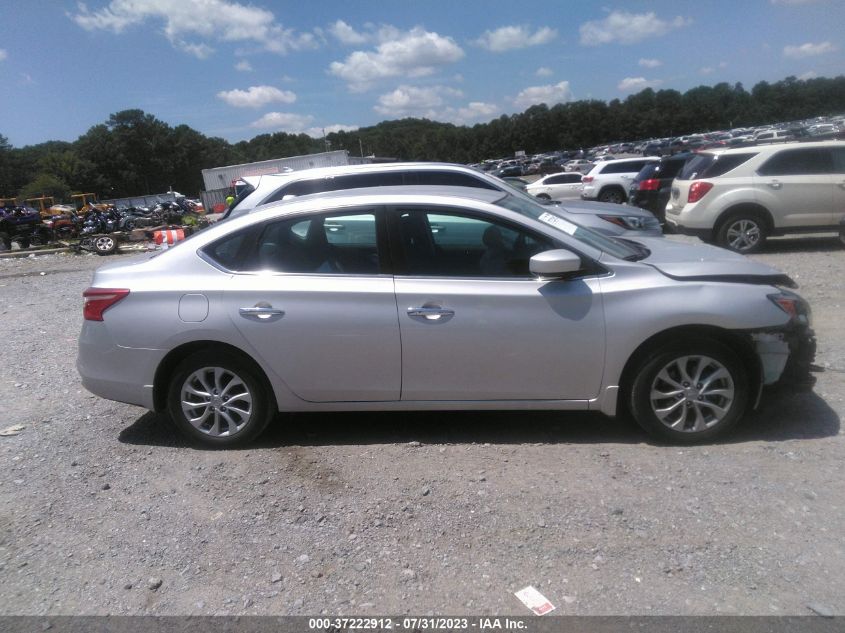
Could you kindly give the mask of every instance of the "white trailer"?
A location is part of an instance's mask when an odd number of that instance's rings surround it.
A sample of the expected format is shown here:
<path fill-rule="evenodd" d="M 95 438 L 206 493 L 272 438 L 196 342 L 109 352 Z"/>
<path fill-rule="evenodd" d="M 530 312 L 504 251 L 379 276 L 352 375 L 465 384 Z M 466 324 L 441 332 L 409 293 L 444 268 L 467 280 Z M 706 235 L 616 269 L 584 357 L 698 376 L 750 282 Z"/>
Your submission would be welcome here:
<path fill-rule="evenodd" d="M 244 176 L 254 176 L 284 172 L 288 170 L 296 171 L 309 168 L 320 167 L 342 166 L 361 162 L 360 158 L 350 160 L 348 151 L 344 150 L 333 151 L 293 157 L 275 159 L 243 164 L 212 168 L 202 170 L 205 191 L 210 191 L 228 188 L 238 179 Z"/>

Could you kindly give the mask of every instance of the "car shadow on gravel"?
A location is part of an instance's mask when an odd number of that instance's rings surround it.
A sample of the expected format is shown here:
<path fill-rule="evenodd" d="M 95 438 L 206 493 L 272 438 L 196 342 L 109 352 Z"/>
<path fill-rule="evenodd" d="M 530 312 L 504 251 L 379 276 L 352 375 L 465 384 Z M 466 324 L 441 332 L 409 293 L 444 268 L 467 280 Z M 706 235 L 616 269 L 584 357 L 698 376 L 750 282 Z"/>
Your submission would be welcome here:
<path fill-rule="evenodd" d="M 278 416 L 257 441 L 246 447 L 250 449 L 297 445 L 395 444 L 416 441 L 427 444 L 462 444 L 479 443 L 502 444 L 635 444 L 640 443 L 659 444 L 626 418 L 613 419 L 591 412 L 522 411 L 478 412 L 401 412 L 298 413 Z M 775 394 L 767 398 L 762 409 L 746 417 L 736 432 L 717 443 L 731 443 L 823 438 L 838 435 L 840 427 L 839 416 L 815 393 Z M 181 436 L 166 417 L 147 412 L 119 434 L 120 442 L 134 445 L 205 448 Z"/>
<path fill-rule="evenodd" d="M 838 236 L 815 236 L 809 237 L 804 236 L 798 237 L 769 238 L 760 254 L 760 255 L 786 253 L 805 253 L 839 251 L 843 249 L 843 244 Z"/>

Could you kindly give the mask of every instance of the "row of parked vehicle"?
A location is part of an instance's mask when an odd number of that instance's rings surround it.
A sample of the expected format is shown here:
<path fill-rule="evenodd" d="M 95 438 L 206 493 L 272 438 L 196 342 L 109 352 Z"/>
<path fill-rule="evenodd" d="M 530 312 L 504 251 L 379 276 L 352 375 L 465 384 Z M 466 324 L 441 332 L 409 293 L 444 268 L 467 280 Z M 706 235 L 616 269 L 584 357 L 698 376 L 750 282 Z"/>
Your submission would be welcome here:
<path fill-rule="evenodd" d="M 627 204 L 651 211 L 671 231 L 693 235 L 741 253 L 754 253 L 762 248 L 768 236 L 796 233 L 841 231 L 845 207 L 845 141 L 821 141 L 817 142 L 785 143 L 726 149 L 715 149 L 657 157 L 612 160 L 598 163 L 585 176 L 569 173 L 548 175 L 526 186 L 527 192 L 544 199 L 561 201 L 574 198 Z"/>

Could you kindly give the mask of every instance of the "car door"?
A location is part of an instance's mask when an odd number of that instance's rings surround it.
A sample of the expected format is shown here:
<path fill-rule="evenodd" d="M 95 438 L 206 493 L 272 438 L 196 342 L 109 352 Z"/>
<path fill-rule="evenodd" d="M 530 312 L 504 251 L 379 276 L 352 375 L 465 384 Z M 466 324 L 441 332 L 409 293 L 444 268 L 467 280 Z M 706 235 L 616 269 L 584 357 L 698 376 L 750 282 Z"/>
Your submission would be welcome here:
<path fill-rule="evenodd" d="M 260 358 L 302 399 L 317 402 L 350 401 L 388 401 L 400 399 L 401 376 L 399 331 L 392 278 L 379 243 L 384 233 L 380 212 L 370 209 L 279 219 L 266 222 L 257 234 L 255 246 L 244 265 L 245 270 L 234 274 L 224 300 L 232 322 Z"/>
<path fill-rule="evenodd" d="M 527 271 L 530 256 L 558 246 L 550 239 L 492 216 L 458 208 L 408 206 L 394 209 L 390 217 L 391 252 L 396 264 L 395 284 L 402 344 L 402 401 L 584 400 L 597 396 L 602 375 L 605 337 L 602 303 L 596 278 L 588 278 L 540 282 Z"/>
<path fill-rule="evenodd" d="M 544 184 L 546 185 L 547 193 L 555 200 L 580 197 L 582 186 L 580 174 L 565 173 L 563 174 L 558 174 L 547 179 Z"/>
<path fill-rule="evenodd" d="M 778 228 L 824 226 L 832 225 L 835 181 L 831 173 L 830 156 L 824 149 L 812 147 L 797 147 L 780 150 L 759 167 L 754 177 L 755 187 L 758 192 L 758 200 L 770 210 Z"/>

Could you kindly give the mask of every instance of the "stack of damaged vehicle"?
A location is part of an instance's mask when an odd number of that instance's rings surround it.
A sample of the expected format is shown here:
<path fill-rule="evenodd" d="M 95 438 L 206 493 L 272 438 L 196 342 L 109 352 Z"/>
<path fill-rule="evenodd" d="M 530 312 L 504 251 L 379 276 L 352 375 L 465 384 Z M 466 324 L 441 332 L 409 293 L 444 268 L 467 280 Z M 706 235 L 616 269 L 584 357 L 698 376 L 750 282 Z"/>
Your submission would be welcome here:
<path fill-rule="evenodd" d="M 416 163 L 318 169 L 250 179 L 227 219 L 163 252 L 101 267 L 86 292 L 77 366 L 86 388 L 99 396 L 169 413 L 176 427 L 192 439 L 220 448 L 254 440 L 279 412 L 374 410 L 596 410 L 611 416 L 630 414 L 650 434 L 676 443 L 706 442 L 729 431 L 760 402 L 764 386 L 809 384 L 815 348 L 808 307 L 785 274 L 732 252 L 706 245 L 694 246 L 666 240 L 651 212 L 619 205 L 581 202 L 544 203 L 490 176 L 459 165 Z M 605 218 L 641 218 L 642 222 L 616 222 Z"/>

